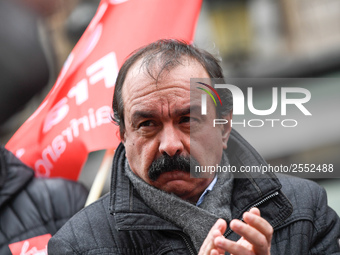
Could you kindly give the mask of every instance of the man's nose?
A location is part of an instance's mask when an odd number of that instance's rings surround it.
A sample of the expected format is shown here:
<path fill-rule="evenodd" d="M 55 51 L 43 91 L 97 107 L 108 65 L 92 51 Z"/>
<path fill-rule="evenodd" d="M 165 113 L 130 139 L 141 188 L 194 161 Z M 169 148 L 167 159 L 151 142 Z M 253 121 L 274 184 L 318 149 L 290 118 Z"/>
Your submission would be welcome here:
<path fill-rule="evenodd" d="M 183 152 L 184 148 L 183 143 L 181 137 L 181 132 L 173 126 L 169 125 L 164 127 L 161 133 L 160 140 L 159 150 L 162 155 L 167 154 L 171 157 L 177 154 L 181 154 Z"/>

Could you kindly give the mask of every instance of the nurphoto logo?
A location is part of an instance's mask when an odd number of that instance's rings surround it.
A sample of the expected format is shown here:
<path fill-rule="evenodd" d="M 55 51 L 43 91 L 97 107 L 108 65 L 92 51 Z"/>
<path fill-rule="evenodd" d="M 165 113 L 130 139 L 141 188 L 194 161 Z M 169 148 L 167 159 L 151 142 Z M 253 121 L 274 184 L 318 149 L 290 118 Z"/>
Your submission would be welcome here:
<path fill-rule="evenodd" d="M 206 94 L 202 94 L 201 98 L 202 102 L 201 107 L 201 113 L 202 115 L 206 115 L 207 113 L 207 96 Z M 219 95 L 215 89 L 211 86 L 202 82 L 197 82 L 197 83 L 202 85 L 208 88 L 215 94 L 219 101 L 221 106 L 223 105 L 222 101 Z M 212 99 L 215 105 L 216 107 L 217 105 L 216 100 L 211 92 L 204 88 L 199 87 L 195 87 L 207 93 Z"/>
<path fill-rule="evenodd" d="M 300 87 L 271 87 L 271 98 L 266 98 L 266 100 L 270 99 L 271 103 L 271 107 L 264 109 L 257 109 L 255 106 L 254 87 L 246 87 L 242 86 L 242 90 L 238 85 L 222 83 L 218 81 L 211 82 L 212 85 L 208 85 L 207 82 L 195 81 L 196 84 L 202 85 L 205 87 L 196 87 L 204 92 L 201 96 L 201 115 L 207 115 L 207 96 L 208 94 L 217 108 L 217 99 L 221 106 L 219 111 L 223 111 L 223 107 L 226 103 L 223 95 L 227 94 L 231 95 L 232 100 L 233 116 L 245 116 L 251 115 L 257 118 L 245 118 L 240 121 L 230 121 L 231 126 L 255 127 L 257 128 L 266 125 L 273 127 L 280 125 L 283 127 L 296 127 L 298 123 L 297 119 L 289 118 L 288 108 L 291 109 L 297 110 L 305 116 L 312 116 L 306 105 L 311 99 L 311 94 L 308 89 Z M 224 125 L 228 123 L 228 120 L 217 116 L 214 120 L 212 124 L 215 128 L 216 125 Z M 270 118 L 275 113 L 276 118 Z M 277 118 L 278 113 L 281 118 Z"/>

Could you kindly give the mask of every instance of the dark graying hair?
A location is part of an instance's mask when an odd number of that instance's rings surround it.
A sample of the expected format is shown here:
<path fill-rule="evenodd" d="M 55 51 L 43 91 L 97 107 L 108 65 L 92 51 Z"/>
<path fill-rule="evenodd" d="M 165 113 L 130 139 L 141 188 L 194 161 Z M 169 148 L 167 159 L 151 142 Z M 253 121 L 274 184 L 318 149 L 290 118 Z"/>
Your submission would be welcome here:
<path fill-rule="evenodd" d="M 112 119 L 120 128 L 120 134 L 121 138 L 125 129 L 124 116 L 124 106 L 122 96 L 122 88 L 128 72 L 132 65 L 142 58 L 142 65 L 150 76 L 157 81 L 164 70 L 168 71 L 182 64 L 186 57 L 187 58 L 195 60 L 203 66 L 207 72 L 210 78 L 224 78 L 222 69 L 220 65 L 220 61 L 211 54 L 204 50 L 198 48 L 183 41 L 172 39 L 163 39 L 152 43 L 133 52 L 128 58 L 122 66 L 118 74 L 115 86 L 112 106 L 114 115 Z M 219 117 L 226 116 L 232 109 L 232 96 L 229 90 L 225 89 L 217 90 L 221 98 L 223 105 L 223 109 L 219 104 L 216 110 L 219 116 Z M 158 73 L 154 74 L 156 70 Z"/>

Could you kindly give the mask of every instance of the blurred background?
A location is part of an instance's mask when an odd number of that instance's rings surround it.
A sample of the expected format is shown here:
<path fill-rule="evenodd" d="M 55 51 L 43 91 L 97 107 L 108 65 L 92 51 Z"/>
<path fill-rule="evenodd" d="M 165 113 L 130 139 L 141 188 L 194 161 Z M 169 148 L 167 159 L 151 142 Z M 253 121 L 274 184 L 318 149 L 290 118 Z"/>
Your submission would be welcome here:
<path fill-rule="evenodd" d="M 313 113 L 313 119 L 303 120 L 300 128 L 292 129 L 273 128 L 267 127 L 258 129 L 236 128 L 262 155 L 272 165 L 287 165 L 294 163 L 334 164 L 335 168 L 340 166 L 340 120 L 338 111 L 340 107 L 339 101 L 340 87 L 337 81 L 340 75 L 340 0 L 204 0 L 197 27 L 194 43 L 221 58 L 224 72 L 227 77 L 247 78 L 328 78 L 330 79 L 315 79 L 309 84 L 293 84 L 294 87 L 305 87 L 312 93 L 312 99 L 308 104 L 308 109 Z M 19 127 L 37 108 L 53 85 L 65 60 L 95 14 L 99 0 L 0 0 L 0 143 L 5 144 Z M 79 180 L 90 188 L 97 170 L 101 163 L 104 151 L 91 152 Z M 327 189 L 330 204 L 340 215 L 340 178 L 330 178 L 312 179 Z M 255 102 L 270 102 L 272 85 L 254 84 Z M 108 192 L 109 177 L 102 193 Z M 297 120 L 302 119 L 296 115 Z"/>

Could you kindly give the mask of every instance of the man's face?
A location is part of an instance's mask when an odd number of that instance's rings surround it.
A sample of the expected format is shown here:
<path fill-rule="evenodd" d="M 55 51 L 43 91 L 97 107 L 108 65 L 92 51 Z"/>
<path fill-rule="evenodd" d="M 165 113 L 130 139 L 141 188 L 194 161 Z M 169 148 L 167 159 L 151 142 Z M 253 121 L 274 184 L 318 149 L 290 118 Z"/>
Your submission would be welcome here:
<path fill-rule="evenodd" d="M 187 158 L 191 155 L 201 166 L 215 166 L 220 163 L 223 150 L 226 146 L 230 131 L 230 125 L 217 125 L 220 127 L 213 127 L 213 120 L 216 114 L 201 115 L 201 104 L 200 93 L 190 98 L 190 78 L 210 78 L 205 70 L 197 61 L 185 59 L 182 64 L 168 71 L 164 71 L 157 83 L 147 73 L 144 69 L 140 68 L 141 60 L 137 61 L 130 69 L 125 80 L 122 91 L 122 95 L 124 106 L 124 114 L 125 128 L 122 139 L 126 148 L 126 155 L 132 171 L 144 181 L 157 188 L 175 194 L 181 198 L 195 203 L 201 194 L 212 180 L 213 176 L 206 178 L 191 178 L 190 173 L 173 169 L 169 172 L 163 172 L 153 181 L 149 176 L 149 170 L 152 163 L 165 155 L 172 157 L 176 155 Z M 212 101 L 208 101 L 207 107 L 209 112 L 215 113 L 215 108 Z"/>

